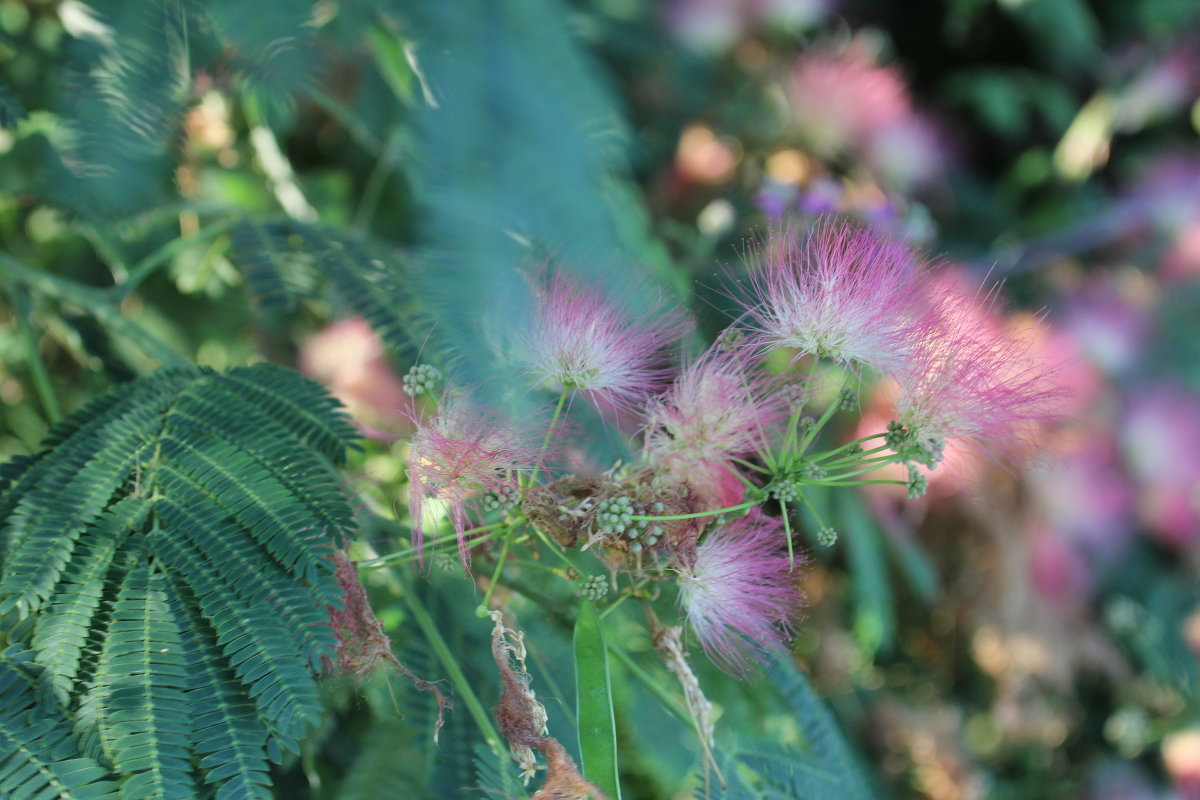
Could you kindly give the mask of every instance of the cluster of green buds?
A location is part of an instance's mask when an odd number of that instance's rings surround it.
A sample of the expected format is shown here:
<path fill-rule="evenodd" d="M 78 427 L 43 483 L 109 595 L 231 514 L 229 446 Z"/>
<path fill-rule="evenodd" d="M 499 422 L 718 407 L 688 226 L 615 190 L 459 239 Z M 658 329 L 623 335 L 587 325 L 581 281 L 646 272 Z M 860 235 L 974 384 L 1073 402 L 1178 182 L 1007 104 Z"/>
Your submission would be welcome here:
<path fill-rule="evenodd" d="M 519 488 L 515 485 L 505 485 L 497 489 L 486 492 L 479 501 L 484 511 L 498 511 L 505 512 L 516 506 L 521 501 L 521 494 Z"/>
<path fill-rule="evenodd" d="M 803 385 L 796 383 L 790 383 L 782 387 L 780 393 L 791 414 L 799 414 L 805 406 L 808 398 L 808 393 Z"/>
<path fill-rule="evenodd" d="M 432 394 L 437 384 L 442 378 L 441 372 L 430 364 L 419 364 L 413 366 L 403 378 L 402 383 L 403 391 L 407 394 L 414 397 L 424 393 Z"/>
<path fill-rule="evenodd" d="M 928 482 L 926 477 L 920 473 L 915 464 L 910 462 L 906 464 L 908 471 L 908 480 L 906 483 L 907 496 L 910 500 L 919 498 L 925 494 L 928 488 Z"/>
<path fill-rule="evenodd" d="M 601 600 L 609 593 L 609 581 L 605 576 L 599 575 L 584 575 L 579 577 L 579 594 L 588 599 L 594 602 Z"/>
<path fill-rule="evenodd" d="M 884 441 L 889 448 L 902 457 L 904 461 L 919 463 L 932 470 L 945 459 L 945 441 L 935 438 L 918 436 L 914 432 L 893 419 L 888 425 Z"/>
<path fill-rule="evenodd" d="M 461 568 L 461 563 L 456 555 L 449 552 L 434 552 L 432 559 L 433 566 L 440 571 L 445 572 L 453 572 Z"/>
<path fill-rule="evenodd" d="M 819 544 L 824 547 L 831 547 L 836 543 L 838 536 L 836 529 L 826 526 L 820 528 L 817 532 L 816 537 Z"/>
<path fill-rule="evenodd" d="M 630 497 L 622 495 L 605 499 L 598 504 L 595 517 L 597 530 L 603 533 L 625 537 L 630 541 L 629 551 L 636 554 L 659 543 L 663 535 L 663 527 L 649 520 L 635 520 L 634 516 L 644 516 L 650 514 L 661 514 L 665 508 L 662 503 L 653 503 L 647 508 L 636 505 Z"/>

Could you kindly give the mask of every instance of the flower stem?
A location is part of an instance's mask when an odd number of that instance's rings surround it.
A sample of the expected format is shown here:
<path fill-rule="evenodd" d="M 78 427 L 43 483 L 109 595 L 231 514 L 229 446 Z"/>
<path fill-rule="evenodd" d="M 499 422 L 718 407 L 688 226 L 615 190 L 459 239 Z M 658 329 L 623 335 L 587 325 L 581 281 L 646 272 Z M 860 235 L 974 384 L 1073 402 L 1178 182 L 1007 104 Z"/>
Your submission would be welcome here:
<path fill-rule="evenodd" d="M 410 548 L 403 550 L 357 562 L 358 568 L 376 568 L 392 562 L 404 563 L 409 560 L 415 559 L 421 551 L 416 548 Z M 444 544 L 448 550 L 450 545 L 456 545 L 458 539 L 457 534 L 453 534 L 428 541 L 423 549 L 426 552 L 439 551 Z M 509 524 L 505 522 L 498 522 L 492 524 L 471 529 L 464 531 L 464 536 L 471 534 L 490 530 L 495 531 Z M 492 539 L 502 534 L 497 532 L 475 539 L 471 544 L 478 544 Z"/>
<path fill-rule="evenodd" d="M 800 443 L 796 453 L 803 454 L 818 435 L 823 428 L 832 418 L 840 408 L 840 404 L 839 399 L 841 391 L 845 386 L 848 381 L 849 377 L 848 373 L 843 375 L 843 379 L 838 389 L 838 395 L 828 406 L 822 415 L 808 432 Z"/>
<path fill-rule="evenodd" d="M 455 658 L 446 643 L 434 622 L 414 591 L 406 588 L 402 595 L 412 614 L 444 668 L 495 755 L 500 758 L 503 754 L 502 743 L 499 734 L 490 716 L 485 710 Z"/>
<path fill-rule="evenodd" d="M 554 433 L 555 427 L 562 413 L 567 398 L 569 393 L 569 389 L 564 387 L 560 394 L 553 414 L 539 452 L 539 463 L 535 463 L 534 468 L 527 481 L 526 486 L 533 486 L 537 479 L 540 468 L 540 460 L 546 453 Z"/>
<path fill-rule="evenodd" d="M 785 534 L 789 564 L 789 572 L 794 571 L 794 552 L 789 517 L 790 516 L 786 501 L 780 500 L 781 514 L 785 530 Z"/>
<path fill-rule="evenodd" d="M 487 618 L 489 610 L 489 604 L 495 587 L 500 577 L 508 555 L 513 536 L 513 532 L 510 530 L 504 540 L 504 544 L 483 599 L 476 610 L 476 615 L 481 618 Z"/>
<path fill-rule="evenodd" d="M 211 224 L 188 236 L 174 239 L 148 255 L 130 268 L 127 278 L 111 290 L 118 303 L 128 297 L 154 271 L 171 260 L 174 256 L 195 244 L 214 239 L 236 226 L 240 221 L 240 217 L 232 217 Z"/>
<path fill-rule="evenodd" d="M 63 416 L 44 362 L 38 349 L 38 342 L 36 332 L 30 320 L 32 309 L 27 295 L 23 289 L 12 289 L 10 292 L 16 317 L 25 343 L 34 386 L 49 422 L 55 425 Z"/>
<path fill-rule="evenodd" d="M 730 513 L 750 508 L 759 504 L 759 500 L 753 500 L 734 506 L 708 511 L 684 514 L 655 516 L 656 515 L 635 515 L 630 518 L 635 521 L 667 521 L 699 518 Z"/>

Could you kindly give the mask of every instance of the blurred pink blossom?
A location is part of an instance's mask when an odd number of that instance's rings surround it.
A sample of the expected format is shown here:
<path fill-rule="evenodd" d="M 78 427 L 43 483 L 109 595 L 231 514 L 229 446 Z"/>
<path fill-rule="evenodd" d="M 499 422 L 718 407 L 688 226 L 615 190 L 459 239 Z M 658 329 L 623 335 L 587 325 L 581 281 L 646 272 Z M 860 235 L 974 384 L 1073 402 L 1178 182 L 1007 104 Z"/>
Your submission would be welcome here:
<path fill-rule="evenodd" d="M 410 428 L 413 410 L 412 399 L 408 396 L 388 363 L 382 341 L 365 320 L 358 318 L 348 318 L 329 325 L 307 340 L 301 348 L 299 355 L 299 369 L 306 375 L 324 384 L 344 405 L 359 425 L 382 430 L 379 436 L 394 435 Z M 368 436 L 376 432 L 367 430 Z"/>
<path fill-rule="evenodd" d="M 1176 385 L 1160 384 L 1131 395 L 1128 400 L 1121 432 L 1121 442 L 1130 470 L 1140 486 L 1139 511 L 1145 524 L 1165 541 L 1179 546 L 1192 545 L 1200 541 L 1200 397 Z"/>
<path fill-rule="evenodd" d="M 1088 282 L 1071 297 L 1060 320 L 1061 327 L 1077 344 L 1082 354 L 1106 373 L 1116 375 L 1126 372 L 1140 361 L 1147 337 L 1148 319 L 1145 311 L 1122 294 L 1109 275 Z"/>
<path fill-rule="evenodd" d="M 1026 484 L 1039 514 L 1058 538 L 1101 559 L 1112 558 L 1133 533 L 1132 522 L 1136 497 L 1135 488 L 1121 467 L 1116 444 L 1111 435 L 1101 430 L 1089 429 L 1054 438 L 1053 452 L 1031 469 L 1026 478 Z"/>
<path fill-rule="evenodd" d="M 1026 331 L 1010 328 L 992 306 L 995 295 L 968 294 L 951 285 L 939 296 L 913 356 L 894 374 L 901 391 L 896 403 L 897 421 L 907 428 L 914 442 L 936 449 L 937 443 L 955 438 L 1003 461 L 1017 455 L 1031 440 L 1035 426 L 1061 413 L 1063 397 L 1068 393 L 1055 379 L 1053 365 L 1042 360 L 1034 347 L 1035 337 Z"/>

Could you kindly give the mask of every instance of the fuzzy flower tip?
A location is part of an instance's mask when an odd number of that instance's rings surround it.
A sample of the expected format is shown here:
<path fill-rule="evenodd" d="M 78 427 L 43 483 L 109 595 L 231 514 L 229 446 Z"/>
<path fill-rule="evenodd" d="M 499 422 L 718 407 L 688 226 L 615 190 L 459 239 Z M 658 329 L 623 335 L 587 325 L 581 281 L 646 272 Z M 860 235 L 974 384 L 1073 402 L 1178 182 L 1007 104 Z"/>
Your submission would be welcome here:
<path fill-rule="evenodd" d="M 556 272 L 538 293 L 535 322 L 525 338 L 532 372 L 551 387 L 580 391 L 601 406 L 626 409 L 641 403 L 667 380 L 670 374 L 664 350 L 678 339 L 687 325 L 680 313 L 658 310 L 639 318 L 632 318 L 611 302 L 602 292 L 580 286 L 562 274 Z"/>
<path fill-rule="evenodd" d="M 1056 418 L 1067 390 L 1055 382 L 1055 369 L 1032 353 L 1033 339 L 1025 332 L 1009 328 L 985 303 L 949 288 L 932 307 L 912 358 L 894 375 L 902 391 L 895 405 L 902 438 L 933 457 L 933 466 L 945 440 L 955 438 L 994 456 L 1013 455 L 1035 424 Z"/>
<path fill-rule="evenodd" d="M 710 658 L 728 672 L 745 676 L 752 659 L 760 659 L 768 652 L 782 648 L 782 634 L 790 632 L 789 618 L 801 600 L 788 559 L 780 550 L 784 535 L 780 521 L 753 514 L 730 522 L 713 531 L 696 550 L 693 564 L 680 567 L 681 601 L 697 638 Z"/>
<path fill-rule="evenodd" d="M 865 228 L 823 220 L 801 242 L 781 231 L 771 234 L 765 248 L 750 250 L 752 301 L 748 309 L 759 345 L 769 348 L 784 347 L 847 364 L 862 364 L 890 373 L 909 359 L 913 342 L 926 315 L 922 314 L 927 277 L 918 258 L 905 244 Z"/>
<path fill-rule="evenodd" d="M 646 408 L 645 455 L 660 473 L 705 495 L 715 494 L 710 489 L 715 478 L 727 472 L 729 458 L 750 454 L 763 444 L 767 430 L 785 411 L 783 396 L 771 391 L 767 381 L 747 366 L 744 354 L 729 350 L 713 349 L 684 370 L 665 393 L 650 400 Z"/>
<path fill-rule="evenodd" d="M 461 398 L 446 396 L 438 413 L 419 425 L 411 441 L 407 462 L 407 469 L 410 485 L 410 510 L 412 536 L 415 548 L 423 548 L 423 517 L 427 502 L 437 499 L 446 503 L 457 535 L 459 552 L 464 564 L 468 561 L 465 537 L 467 502 L 489 493 L 497 497 L 511 496 L 519 490 L 518 476 L 538 463 L 540 450 L 533 435 L 484 414 Z"/>

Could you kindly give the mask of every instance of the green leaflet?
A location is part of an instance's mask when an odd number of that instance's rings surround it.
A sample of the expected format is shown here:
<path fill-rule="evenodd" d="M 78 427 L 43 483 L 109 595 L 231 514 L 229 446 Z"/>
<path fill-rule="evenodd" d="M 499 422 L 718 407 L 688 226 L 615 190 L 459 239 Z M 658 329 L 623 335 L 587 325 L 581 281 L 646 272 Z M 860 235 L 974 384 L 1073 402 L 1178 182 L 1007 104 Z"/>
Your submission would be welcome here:
<path fill-rule="evenodd" d="M 0 656 L 0 797 L 52 797 L 61 800 L 112 800 L 117 797 L 116 784 L 109 780 L 109 772 L 94 760 L 81 754 L 69 722 L 60 708 L 46 700 L 40 689 L 36 666 L 30 662 L 30 653 L 11 648 Z"/>
<path fill-rule="evenodd" d="M 220 374 L 198 367 L 163 369 L 87 405 L 51 430 L 40 453 L 0 468 L 0 541 L 7 551 L 0 572 L 0 608 L 28 621 L 6 634 L 30 647 L 46 703 L 85 760 L 114 768 L 123 798 L 269 798 L 268 760 L 298 746 L 322 713 L 314 675 L 336 651 L 326 608 L 342 600 L 329 556 L 353 534 L 353 514 L 336 485 L 335 471 L 355 433 L 325 390 L 293 372 L 265 364 Z M 104 770 L 81 768 L 67 777 L 101 781 L 96 786 L 62 783 L 54 797 L 102 796 Z M 28 782 L 29 764 L 11 762 L 8 797 L 42 797 L 45 786 Z"/>
<path fill-rule="evenodd" d="M 607 653 L 599 618 L 591 601 L 583 599 L 574 633 L 574 648 L 576 675 L 578 727 L 583 775 L 602 789 L 613 800 L 619 800 L 620 796 L 615 727 Z"/>
<path fill-rule="evenodd" d="M 856 601 L 856 616 L 854 628 L 859 645 L 873 657 L 877 652 L 890 648 L 894 638 L 896 624 L 894 606 L 887 568 L 885 546 L 882 535 L 857 496 L 851 492 L 844 492 L 837 496 L 838 527 L 843 529 L 848 562 L 852 576 Z"/>

